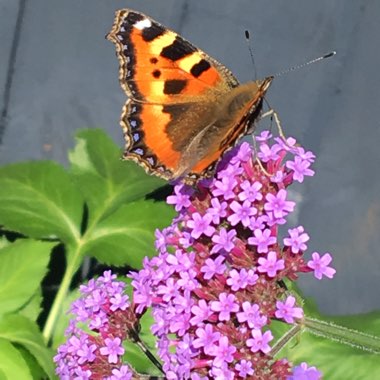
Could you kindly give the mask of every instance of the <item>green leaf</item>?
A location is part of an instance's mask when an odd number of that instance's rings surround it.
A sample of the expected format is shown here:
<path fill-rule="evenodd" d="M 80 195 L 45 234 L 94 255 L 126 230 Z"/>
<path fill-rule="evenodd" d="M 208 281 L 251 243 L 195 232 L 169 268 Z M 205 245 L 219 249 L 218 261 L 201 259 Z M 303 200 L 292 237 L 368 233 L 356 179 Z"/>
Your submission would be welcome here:
<path fill-rule="evenodd" d="M 77 133 L 77 144 L 74 150 L 69 153 L 69 159 L 71 163 L 71 172 L 76 180 L 84 196 L 89 207 L 89 216 L 90 226 L 94 219 L 101 219 L 109 215 L 124 203 L 134 201 L 144 196 L 166 183 L 156 177 L 147 175 L 142 168 L 133 162 L 121 160 L 121 151 L 103 131 L 98 129 L 92 129 L 90 130 L 83 130 Z"/>
<path fill-rule="evenodd" d="M 4 316 L 0 319 L 0 338 L 6 339 L 14 343 L 20 344 L 30 352 L 50 379 L 54 377 L 54 365 L 52 360 L 53 354 L 45 345 L 42 335 L 39 330 L 37 325 L 35 323 L 20 315 L 12 314 Z M 17 378 L 24 379 L 23 377 L 12 377 L 15 379 Z"/>
<path fill-rule="evenodd" d="M 310 365 L 316 366 L 323 374 L 323 378 L 331 380 L 351 379 L 360 380 L 371 380 L 380 378 L 380 356 L 354 347 L 349 346 L 314 335 L 309 332 L 304 332 L 299 339 L 295 339 L 285 348 L 279 353 L 279 357 L 286 357 L 295 364 L 305 361 Z M 380 317 L 380 313 L 371 313 L 371 314 L 346 317 L 340 317 L 328 318 L 337 324 L 362 331 L 374 335 L 379 335 Z"/>
<path fill-rule="evenodd" d="M 79 238 L 81 221 L 83 209 L 83 202 L 80 193 L 71 181 L 65 169 L 57 163 L 46 161 L 30 162 L 8 165 L 0 168 L 0 223 L 7 228 L 35 238 L 56 236 L 66 242 L 72 242 Z"/>
<path fill-rule="evenodd" d="M 20 310 L 19 309 L 19 314 L 20 314 L 31 320 L 36 322 L 42 310 L 42 306 L 43 298 L 41 288 L 39 288 L 36 292 Z"/>
<path fill-rule="evenodd" d="M 163 228 L 169 224 L 174 215 L 174 211 L 165 204 L 151 201 L 145 201 L 141 200 L 121 206 L 117 211 L 96 226 L 88 238 L 85 250 L 88 254 L 95 256 L 98 260 L 109 265 L 123 265 L 127 264 L 135 268 L 140 268 L 142 264 L 142 259 L 146 256 L 151 256 L 155 254 L 154 243 L 154 232 L 156 228 Z"/>
<path fill-rule="evenodd" d="M 18 345 L 20 346 L 17 347 L 20 353 L 27 364 L 30 371 L 33 379 L 46 379 L 46 375 L 39 364 L 37 362 L 35 357 L 31 355 L 31 353 L 22 346 Z"/>
<path fill-rule="evenodd" d="M 0 249 L 1 249 L 9 245 L 10 244 L 12 244 L 4 237 L 0 237 Z"/>
<path fill-rule="evenodd" d="M 144 374 L 148 374 L 152 376 L 159 376 L 161 373 L 153 364 L 143 352 L 136 344 L 126 340 L 123 344 L 124 350 L 125 348 L 125 353 L 122 360 L 127 362 L 139 373 Z"/>
<path fill-rule="evenodd" d="M 288 351 L 287 358 L 293 362 L 298 364 L 305 361 L 310 365 L 316 366 L 323 374 L 323 378 L 331 380 L 351 379 L 360 380 L 372 380 L 378 378 L 380 374 L 379 356 L 334 342 L 330 342 L 325 339 L 311 335 L 310 333 L 303 333 L 298 345 Z"/>
<path fill-rule="evenodd" d="M 42 281 L 46 273 L 50 257 L 51 248 L 56 244 L 54 243 L 20 239 L 0 250 L 0 314 L 2 314 L 16 310 L 22 307 L 35 293 L 39 288 Z"/>
<path fill-rule="evenodd" d="M 0 338 L 0 379 L 13 379 L 32 380 L 32 376 L 27 364 L 18 350 L 8 341 L 4 339 Z"/>

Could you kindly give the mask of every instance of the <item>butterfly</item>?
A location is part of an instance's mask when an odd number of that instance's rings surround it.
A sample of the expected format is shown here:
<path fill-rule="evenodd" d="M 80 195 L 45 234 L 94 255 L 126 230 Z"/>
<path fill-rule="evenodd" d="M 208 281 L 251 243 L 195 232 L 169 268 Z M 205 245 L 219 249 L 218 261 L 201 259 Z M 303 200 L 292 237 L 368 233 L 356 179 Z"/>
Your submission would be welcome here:
<path fill-rule="evenodd" d="M 180 179 L 189 184 L 193 184 L 200 179 L 211 177 L 223 153 L 235 145 L 241 137 L 253 131 L 262 111 L 264 97 L 274 77 L 270 77 L 241 84 L 227 68 L 179 35 L 140 12 L 127 9 L 117 10 L 112 30 L 106 37 L 115 44 L 119 65 L 119 78 L 121 86 L 128 98 L 123 108 L 120 122 L 126 141 L 126 147 L 123 158 L 137 162 L 149 173 L 168 180 Z"/>

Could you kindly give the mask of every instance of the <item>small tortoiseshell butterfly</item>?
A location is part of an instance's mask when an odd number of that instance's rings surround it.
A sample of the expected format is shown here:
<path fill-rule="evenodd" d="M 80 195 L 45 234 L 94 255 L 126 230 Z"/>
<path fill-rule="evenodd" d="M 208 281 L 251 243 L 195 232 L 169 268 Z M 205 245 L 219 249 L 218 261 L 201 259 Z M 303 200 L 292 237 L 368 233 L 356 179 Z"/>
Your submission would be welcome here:
<path fill-rule="evenodd" d="M 225 151 L 231 147 L 243 136 L 254 129 L 254 124 L 259 118 L 262 110 L 263 98 L 274 77 L 240 84 L 227 68 L 177 34 L 141 13 L 126 9 L 116 11 L 114 24 L 107 38 L 116 45 L 116 51 L 120 66 L 119 75 L 121 86 L 129 98 L 122 110 L 121 123 L 126 141 L 126 148 L 123 158 L 135 161 L 144 167 L 147 172 L 169 180 L 181 178 L 187 183 L 193 183 L 199 179 L 211 176 L 217 163 Z"/>

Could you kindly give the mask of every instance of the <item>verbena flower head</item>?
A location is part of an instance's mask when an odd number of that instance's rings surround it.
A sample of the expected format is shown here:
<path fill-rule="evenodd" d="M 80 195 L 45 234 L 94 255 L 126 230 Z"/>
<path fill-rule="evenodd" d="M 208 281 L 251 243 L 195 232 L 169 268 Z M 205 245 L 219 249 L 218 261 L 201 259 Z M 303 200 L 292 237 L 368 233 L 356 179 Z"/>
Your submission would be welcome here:
<path fill-rule="evenodd" d="M 115 281 L 114 276 L 107 272 L 101 277 L 80 288 L 83 297 L 74 303 L 72 308 L 75 318 L 67 331 L 68 341 L 60 347 L 56 358 L 58 375 L 64 379 L 136 379 L 134 370 L 122 361 L 128 357 L 121 342 L 138 334 L 138 319 L 150 308 L 155 321 L 150 330 L 157 339 L 157 352 L 163 364 L 162 369 L 166 379 L 201 379 L 313 380 L 321 378 L 320 372 L 304 363 L 294 367 L 287 359 L 274 359 L 271 323 L 275 318 L 291 325 L 303 320 L 303 311 L 296 298 L 284 287 L 286 282 L 296 280 L 301 272 L 313 272 L 316 278 L 333 277 L 335 270 L 329 266 L 332 255 L 313 253 L 310 261 L 305 260 L 304 255 L 309 237 L 302 226 L 285 226 L 288 216 L 297 208 L 287 189 L 294 181 L 303 182 L 304 178 L 314 174 L 310 167 L 314 160 L 314 155 L 297 146 L 295 140 L 290 138 L 285 142 L 279 138 L 273 139 L 269 132 L 264 132 L 256 138 L 259 143 L 258 155 L 265 170 L 255 160 L 250 146 L 245 142 L 227 154 L 221 163 L 214 179 L 200 181 L 195 189 L 182 184 L 175 185 L 174 194 L 167 198 L 179 214 L 164 231 L 156 231 L 157 256 L 144 259 L 143 270 L 130 274 L 134 291 L 132 303 L 124 294 L 124 284 Z M 283 228 L 288 234 L 281 242 L 278 228 Z M 91 332 L 80 329 L 84 322 Z"/>
<path fill-rule="evenodd" d="M 289 236 L 285 238 L 282 245 L 278 237 L 279 227 L 285 224 L 288 216 L 294 211 L 296 204 L 290 198 L 288 187 L 293 181 L 303 182 L 305 176 L 310 176 L 314 174 L 310 167 L 314 160 L 314 155 L 297 146 L 294 138 L 285 142 L 279 138 L 272 141 L 269 133 L 265 132 L 257 139 L 260 145 L 258 155 L 267 173 L 263 172 L 262 167 L 252 158 L 253 153 L 249 145 L 244 143 L 225 156 L 214 179 L 201 181 L 195 189 L 182 184 L 175 185 L 175 195 L 168 198 L 168 203 L 174 205 L 179 214 L 168 228 L 158 232 L 156 245 L 160 255 L 144 262 L 144 270 L 132 275 L 137 309 L 140 313 L 152 306 L 155 322 L 151 329 L 158 339 L 158 353 L 164 364 L 163 368 L 167 379 L 242 379 L 246 378 L 267 379 L 302 379 L 301 372 L 306 373 L 303 367 L 296 367 L 292 373 L 292 364 L 284 359 L 275 361 L 271 355 L 271 345 L 274 339 L 270 328 L 271 320 L 276 319 L 292 324 L 303 319 L 303 310 L 294 297 L 288 293 L 284 286 L 284 280 L 295 280 L 300 272 L 314 272 L 318 280 L 324 275 L 332 278 L 334 270 L 328 267 L 330 257 L 313 255 L 313 260 L 305 262 L 304 255 L 309 237 L 302 226 L 287 228 Z M 309 373 L 320 373 L 313 369 Z"/>
<path fill-rule="evenodd" d="M 115 280 L 117 276 L 108 271 L 95 280 L 90 280 L 87 285 L 82 285 L 80 289 L 81 297 L 72 304 L 71 312 L 74 316 L 65 334 L 68 338 L 65 344 L 60 346 L 54 360 L 57 366 L 56 372 L 61 379 L 72 379 L 83 380 L 87 379 L 96 380 L 100 379 L 115 380 L 119 379 L 128 380 L 132 378 L 132 370 L 121 361 L 125 351 L 122 344 L 129 334 L 137 331 L 138 321 L 132 309 L 128 296 L 124 294 L 125 284 Z"/>

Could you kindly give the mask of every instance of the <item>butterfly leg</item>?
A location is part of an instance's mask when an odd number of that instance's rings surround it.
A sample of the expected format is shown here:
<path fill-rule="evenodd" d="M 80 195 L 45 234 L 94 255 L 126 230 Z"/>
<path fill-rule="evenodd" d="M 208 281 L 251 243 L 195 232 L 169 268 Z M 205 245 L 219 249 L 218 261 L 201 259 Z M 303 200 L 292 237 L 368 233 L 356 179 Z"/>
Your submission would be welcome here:
<path fill-rule="evenodd" d="M 292 146 L 290 146 L 286 137 L 281 126 L 281 125 L 277 112 L 276 112 L 272 109 L 271 109 L 263 114 L 262 114 L 261 118 L 270 116 L 273 117 L 274 120 L 277 126 L 277 128 L 279 132 L 280 137 L 282 138 L 284 143 L 290 148 L 292 148 Z M 300 145 L 297 142 L 296 146 Z"/>
<path fill-rule="evenodd" d="M 272 117 L 270 118 L 275 121 L 280 137 L 284 140 L 285 144 L 287 141 L 280 122 L 279 117 L 277 113 L 274 109 L 270 109 L 270 110 L 264 113 L 260 116 L 260 120 L 261 119 L 268 117 Z M 254 151 L 256 156 L 256 160 L 261 170 L 265 175 L 269 177 L 273 176 L 273 172 L 272 174 L 267 171 L 264 167 L 261 161 L 258 156 L 257 151 L 257 145 L 255 137 L 253 136 Z"/>
<path fill-rule="evenodd" d="M 269 116 L 273 118 L 276 124 L 280 136 L 286 143 L 286 138 L 282 128 L 281 125 L 278 114 L 277 113 L 274 109 L 270 109 L 270 110 L 262 114 L 260 118 L 262 119 Z"/>
<path fill-rule="evenodd" d="M 261 171 L 263 172 L 265 176 L 270 177 L 274 174 L 270 174 L 264 167 L 262 163 L 262 162 L 258 156 L 257 144 L 256 139 L 254 135 L 252 135 L 253 141 L 253 148 L 255 159 L 257 163 L 260 168 Z"/>

